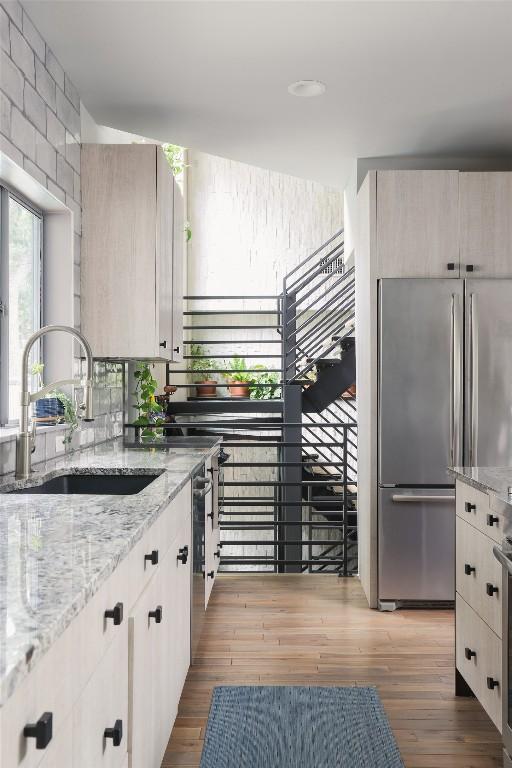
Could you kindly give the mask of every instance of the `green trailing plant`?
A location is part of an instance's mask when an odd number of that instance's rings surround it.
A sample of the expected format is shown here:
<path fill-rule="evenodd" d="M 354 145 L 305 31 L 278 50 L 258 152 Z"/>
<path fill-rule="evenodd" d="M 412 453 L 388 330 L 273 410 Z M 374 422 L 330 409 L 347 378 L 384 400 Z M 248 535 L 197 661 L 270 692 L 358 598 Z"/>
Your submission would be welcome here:
<path fill-rule="evenodd" d="M 136 400 L 134 405 L 137 410 L 138 415 L 133 424 L 142 428 L 141 435 L 144 438 L 152 438 L 162 433 L 162 426 L 166 421 L 158 415 L 161 413 L 161 407 L 155 399 L 155 394 L 158 384 L 151 371 L 151 366 L 147 363 L 138 361 L 134 375 L 136 382 L 134 393 L 132 393 Z"/>
<path fill-rule="evenodd" d="M 190 353 L 193 357 L 191 367 L 193 374 L 194 383 L 200 383 L 206 380 L 215 380 L 213 376 L 208 374 L 208 371 L 216 370 L 216 365 L 215 361 L 208 357 L 204 346 L 200 344 L 192 344 L 190 347 Z"/>
<path fill-rule="evenodd" d="M 271 399 L 277 396 L 279 388 L 278 384 L 279 378 L 279 374 L 267 369 L 262 365 L 255 365 L 255 369 L 261 369 L 261 373 L 252 374 L 251 381 L 250 395 L 251 399 Z"/>
<path fill-rule="evenodd" d="M 179 177 L 188 166 L 185 162 L 185 148 L 181 146 L 170 143 L 164 143 L 162 146 L 163 151 L 174 176 Z"/>

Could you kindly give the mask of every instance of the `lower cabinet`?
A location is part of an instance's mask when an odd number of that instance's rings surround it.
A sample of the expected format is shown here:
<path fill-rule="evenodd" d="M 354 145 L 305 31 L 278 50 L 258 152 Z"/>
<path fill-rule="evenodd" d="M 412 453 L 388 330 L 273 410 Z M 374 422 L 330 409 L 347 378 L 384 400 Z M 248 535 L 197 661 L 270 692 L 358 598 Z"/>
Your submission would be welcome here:
<path fill-rule="evenodd" d="M 20 684 L 0 710 L 0 768 L 159 768 L 173 726 L 190 661 L 191 540 L 191 486 L 189 482 L 171 502 L 84 608 Z"/>

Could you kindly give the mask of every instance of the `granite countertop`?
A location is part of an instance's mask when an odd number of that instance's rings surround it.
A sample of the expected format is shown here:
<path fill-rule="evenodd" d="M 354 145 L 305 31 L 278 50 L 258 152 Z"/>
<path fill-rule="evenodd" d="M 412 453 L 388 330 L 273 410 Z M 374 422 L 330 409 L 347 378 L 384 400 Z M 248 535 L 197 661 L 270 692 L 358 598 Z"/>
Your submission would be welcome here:
<path fill-rule="evenodd" d="M 56 639 L 66 628 L 178 492 L 219 442 L 213 439 L 204 439 L 202 447 L 185 439 L 174 438 L 166 445 L 159 444 L 156 448 L 126 446 L 121 439 L 83 450 L 38 466 L 35 478 L 25 483 L 6 477 L 0 486 L 0 494 L 10 488 L 36 484 L 58 474 L 152 474 L 157 478 L 140 492 L 132 495 L 68 495 L 62 494 L 0 495 L 0 707 L 11 696 L 15 688 Z"/>
<path fill-rule="evenodd" d="M 512 467 L 453 467 L 448 470 L 450 474 L 456 478 L 464 481 L 473 487 L 489 494 L 494 502 L 498 502 L 506 508 L 510 508 L 510 512 L 512 515 L 512 498 L 508 492 L 509 487 L 512 487 Z"/>

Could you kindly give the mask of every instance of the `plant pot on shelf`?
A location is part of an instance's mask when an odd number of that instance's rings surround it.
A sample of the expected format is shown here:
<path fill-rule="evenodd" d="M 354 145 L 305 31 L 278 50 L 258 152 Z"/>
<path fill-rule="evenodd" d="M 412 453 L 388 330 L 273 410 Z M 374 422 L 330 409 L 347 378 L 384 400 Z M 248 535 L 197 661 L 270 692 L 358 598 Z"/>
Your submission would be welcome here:
<path fill-rule="evenodd" d="M 56 397 L 47 397 L 34 401 L 34 418 L 41 422 L 49 422 L 54 423 L 64 416 L 65 411 L 63 403 Z"/>
<path fill-rule="evenodd" d="M 201 382 L 196 382 L 196 395 L 198 398 L 205 397 L 213 398 L 216 397 L 217 381 L 212 379 L 207 379 Z"/>
<path fill-rule="evenodd" d="M 236 398 L 250 398 L 250 387 L 249 382 L 235 381 L 229 381 L 228 385 L 231 397 Z"/>

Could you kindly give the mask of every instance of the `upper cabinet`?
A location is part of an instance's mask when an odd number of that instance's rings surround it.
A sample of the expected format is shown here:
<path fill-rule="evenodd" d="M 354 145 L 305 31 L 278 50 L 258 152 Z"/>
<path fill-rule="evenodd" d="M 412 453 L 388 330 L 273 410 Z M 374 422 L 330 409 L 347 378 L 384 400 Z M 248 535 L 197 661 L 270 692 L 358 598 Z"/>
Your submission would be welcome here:
<path fill-rule="evenodd" d="M 459 277 L 459 173 L 455 171 L 378 171 L 376 187 L 377 207 L 377 232 L 376 271 L 377 277 L 408 277 L 412 278 Z"/>
<path fill-rule="evenodd" d="M 183 316 L 182 282 L 184 245 L 183 206 L 182 195 L 160 146 L 145 144 L 106 145 L 85 144 L 82 149 L 82 185 L 83 225 L 81 271 L 81 328 L 91 344 L 95 357 L 149 359 L 177 361 L 182 360 Z"/>
<path fill-rule="evenodd" d="M 510 277 L 512 273 L 512 172 L 466 172 L 460 174 L 460 248 L 461 276 L 471 271 L 474 277 Z"/>

